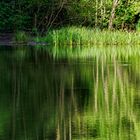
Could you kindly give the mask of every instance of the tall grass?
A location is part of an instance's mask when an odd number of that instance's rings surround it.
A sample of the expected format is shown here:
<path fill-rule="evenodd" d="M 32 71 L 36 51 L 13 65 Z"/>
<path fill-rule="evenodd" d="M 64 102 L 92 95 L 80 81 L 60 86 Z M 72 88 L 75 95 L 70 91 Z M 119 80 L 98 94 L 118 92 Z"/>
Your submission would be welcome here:
<path fill-rule="evenodd" d="M 83 27 L 63 27 L 63 28 L 56 30 L 51 31 L 47 33 L 44 37 L 38 37 L 34 39 L 37 41 L 43 42 L 47 42 L 47 43 L 59 46 L 63 46 L 68 45 L 71 47 L 71 46 L 80 45 L 87 45 L 85 46 L 94 45 L 123 45 L 130 44 L 128 45 L 140 44 L 140 33 L 138 32 L 117 31 L 113 31 L 105 30 L 102 31 L 98 29 L 87 28 Z"/>
<path fill-rule="evenodd" d="M 29 39 L 29 35 L 26 35 L 28 34 L 22 31 L 19 31 L 15 33 L 13 39 L 12 39 L 14 43 L 20 43 L 18 44 L 28 43 Z"/>

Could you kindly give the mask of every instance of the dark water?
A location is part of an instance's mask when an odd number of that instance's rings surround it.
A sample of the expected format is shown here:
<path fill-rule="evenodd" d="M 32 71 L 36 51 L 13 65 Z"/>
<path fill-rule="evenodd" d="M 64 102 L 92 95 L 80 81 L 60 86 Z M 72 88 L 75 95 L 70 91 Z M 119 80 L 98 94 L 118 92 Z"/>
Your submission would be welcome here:
<path fill-rule="evenodd" d="M 86 53 L 81 52 L 82 57 L 72 57 L 68 58 L 65 54 L 61 57 L 63 53 L 58 54 L 57 51 L 48 51 L 38 50 L 31 48 L 29 49 L 23 48 L 21 49 L 1 49 L 0 52 L 0 140 L 139 140 L 140 138 L 140 58 L 139 53 L 135 53 L 135 55 L 129 55 L 127 51 L 125 51 L 124 55 L 118 53 L 118 54 L 110 56 L 108 52 L 105 56 L 104 53 L 93 57 L 90 56 L 85 56 L 91 52 L 85 51 Z"/>

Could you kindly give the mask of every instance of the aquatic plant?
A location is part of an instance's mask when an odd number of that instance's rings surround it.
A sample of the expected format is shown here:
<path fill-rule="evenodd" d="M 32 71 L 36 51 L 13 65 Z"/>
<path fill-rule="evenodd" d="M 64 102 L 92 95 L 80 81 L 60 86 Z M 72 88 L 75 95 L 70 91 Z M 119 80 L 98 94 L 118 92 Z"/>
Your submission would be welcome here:
<path fill-rule="evenodd" d="M 43 37 L 39 37 L 35 38 L 35 41 L 44 42 L 48 42 L 46 43 L 51 44 L 57 46 L 68 46 L 70 47 L 78 45 L 84 45 L 88 46 L 95 45 L 129 45 L 140 44 L 140 33 L 138 32 L 119 31 L 115 31 L 103 30 L 89 28 L 81 27 L 63 27 L 63 28 L 55 30 L 53 30 L 49 32 Z"/>
<path fill-rule="evenodd" d="M 19 31 L 15 33 L 13 38 L 13 42 L 16 43 L 22 43 L 20 44 L 27 43 L 29 40 L 29 35 L 26 34 L 28 33 L 21 31 Z"/>

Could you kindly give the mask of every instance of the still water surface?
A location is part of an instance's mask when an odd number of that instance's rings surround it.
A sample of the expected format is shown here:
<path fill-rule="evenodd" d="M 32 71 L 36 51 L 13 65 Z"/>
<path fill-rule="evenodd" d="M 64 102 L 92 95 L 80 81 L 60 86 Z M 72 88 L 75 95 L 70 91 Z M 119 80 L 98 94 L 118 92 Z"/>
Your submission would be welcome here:
<path fill-rule="evenodd" d="M 135 55 L 128 55 L 126 50 L 125 55 L 119 54 L 113 55 L 105 54 L 90 56 L 86 57 L 84 52 L 84 57 L 71 57 L 69 58 L 64 55 L 56 54 L 56 51 L 47 51 L 23 48 L 18 50 L 14 49 L 1 49 L 0 52 L 0 140 L 140 140 L 140 57 L 139 53 L 135 53 Z M 87 54 L 92 53 L 87 51 Z"/>

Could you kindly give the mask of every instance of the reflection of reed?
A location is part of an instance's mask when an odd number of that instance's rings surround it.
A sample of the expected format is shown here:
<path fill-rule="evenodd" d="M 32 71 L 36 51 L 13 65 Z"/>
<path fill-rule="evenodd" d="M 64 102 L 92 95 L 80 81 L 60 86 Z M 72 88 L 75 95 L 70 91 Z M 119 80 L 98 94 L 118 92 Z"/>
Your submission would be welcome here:
<path fill-rule="evenodd" d="M 58 105 L 59 105 L 58 108 L 59 109 L 58 116 L 60 116 L 57 121 L 59 121 L 56 123 L 58 123 L 57 127 L 56 136 L 56 140 L 61 140 L 62 138 L 62 130 L 64 133 L 65 131 L 65 127 L 62 127 L 64 125 L 65 126 L 65 122 L 64 118 L 65 120 L 64 114 L 65 116 L 64 111 L 64 98 L 65 100 L 64 95 L 64 85 L 63 81 L 61 81 L 60 86 L 59 100 Z M 62 129 L 64 128 L 64 131 Z M 64 121 L 64 124 L 63 123 Z M 65 136 L 65 133 L 64 134 Z"/>
<path fill-rule="evenodd" d="M 91 136 L 92 135 L 89 129 L 87 129 L 91 123 L 90 129 L 93 127 L 99 133 L 101 138 L 113 140 L 118 139 L 128 139 L 128 138 L 132 139 L 136 136 L 132 135 L 139 130 L 137 121 L 133 111 L 133 99 L 135 89 L 129 85 L 128 74 L 130 73 L 126 73 L 117 62 L 115 58 L 114 57 L 112 67 L 107 66 L 105 61 L 103 58 L 101 61 L 101 66 L 99 66 L 99 61 L 97 58 L 96 63 L 96 73 L 95 82 L 93 82 L 94 86 L 92 87 L 95 87 L 93 91 L 95 91 L 90 95 L 94 94 L 94 102 L 93 100 L 92 102 L 93 98 L 89 98 L 89 106 L 85 108 L 84 112 L 81 116 L 78 112 L 76 116 L 80 118 L 80 128 L 79 135 L 80 135 L 86 138 Z M 91 105 L 94 109 L 94 115 L 92 112 L 93 110 L 89 110 Z M 78 125 L 77 122 L 74 121 L 75 125 L 79 126 Z M 99 78 L 100 74 L 102 78 L 100 81 Z M 139 138 L 136 135 L 137 139 Z M 133 130 L 133 126 L 134 124 L 134 128 Z M 91 118 L 92 115 L 92 120 Z"/>
<path fill-rule="evenodd" d="M 13 125 L 12 132 L 12 139 L 15 140 L 16 138 L 16 128 L 17 130 L 16 122 L 16 118 L 19 107 L 20 99 L 20 93 L 21 87 L 20 89 L 21 81 L 21 77 L 22 77 L 21 73 L 22 75 L 21 68 L 20 66 L 19 69 L 17 69 L 15 64 L 13 62 L 12 67 L 12 78 L 13 82 L 12 80 L 13 88 L 12 90 L 13 94 L 13 109 L 12 113 L 13 111 L 12 120 L 12 127 Z M 26 129 L 24 119 L 24 113 L 23 116 L 23 124 L 24 128 L 23 132 L 24 130 L 24 136 L 26 140 Z M 21 63 L 18 64 L 21 65 Z"/>
<path fill-rule="evenodd" d="M 58 123 L 56 131 L 56 140 L 60 140 L 61 136 L 60 138 L 60 128 L 59 123 Z"/>
<path fill-rule="evenodd" d="M 104 69 L 104 59 L 102 59 L 101 66 L 101 73 L 102 77 L 103 91 L 103 95 L 105 99 L 105 104 L 106 112 L 110 113 L 109 112 L 109 103 L 108 99 L 109 95 L 107 94 L 109 94 L 108 89 L 108 85 L 107 74 L 107 72 L 105 76 L 104 74 L 105 70 Z M 109 116 L 108 115 L 108 117 L 109 117 Z"/>
<path fill-rule="evenodd" d="M 13 88 L 14 86 L 13 93 L 13 105 L 12 118 L 12 140 L 15 140 L 16 126 L 15 127 L 16 123 L 16 119 L 15 121 L 16 117 L 16 74 L 15 76 L 16 73 L 13 65 L 13 70 L 14 68 L 13 73 L 13 79 L 12 83 L 14 83 L 14 84 Z"/>
<path fill-rule="evenodd" d="M 98 104 L 97 106 L 98 102 L 97 103 L 98 99 L 97 101 L 98 92 L 98 85 L 99 87 L 98 83 L 99 79 L 98 81 L 99 74 L 98 73 L 99 69 L 98 71 L 99 62 L 98 64 L 98 59 L 97 57 L 96 64 L 96 78 L 95 87 L 94 96 L 95 108 L 95 112 L 99 111 L 98 110 Z"/>
<path fill-rule="evenodd" d="M 137 113 L 134 109 L 134 101 L 136 90 L 135 83 L 130 83 L 130 79 L 129 74 L 130 70 L 128 71 L 117 61 L 116 56 L 108 58 L 104 53 L 102 57 L 95 57 L 95 64 L 87 63 L 85 69 L 82 64 L 68 70 L 69 68 L 65 62 L 65 67 L 62 67 L 63 71 L 59 71 L 61 68 L 61 66 L 55 66 L 55 62 L 53 65 L 53 71 L 48 71 L 42 72 L 41 67 L 35 71 L 38 71 L 32 74 L 31 78 L 35 77 L 33 81 L 33 86 L 33 90 L 30 90 L 31 93 L 24 98 L 29 100 L 26 102 L 20 96 L 23 87 L 20 80 L 26 81 L 27 79 L 22 75 L 23 79 L 20 79 L 17 74 L 18 73 L 14 68 L 13 73 L 14 84 L 13 93 L 13 102 L 12 131 L 12 139 L 14 140 L 16 136 L 17 128 L 17 123 L 19 123 L 16 119 L 18 110 L 21 106 L 21 121 L 23 134 L 25 139 L 29 139 L 29 126 L 27 121 L 26 123 L 27 118 L 26 113 L 30 113 L 26 110 L 30 106 L 32 112 L 34 108 L 37 113 L 33 112 L 37 117 L 38 123 L 34 122 L 39 127 L 36 127 L 36 138 L 40 140 L 41 134 L 43 133 L 43 137 L 44 140 L 50 137 L 55 136 L 53 139 L 60 140 L 76 140 L 83 139 L 81 140 L 90 139 L 119 140 L 128 139 L 132 140 L 134 139 L 139 140 L 140 135 L 139 134 L 140 127 Z M 40 83 L 45 86 L 40 86 L 41 90 L 37 92 L 34 88 L 40 84 Z M 34 82 L 34 81 L 43 74 L 42 81 Z M 40 131 L 41 125 L 43 125 L 43 132 Z M 36 75 L 39 70 L 41 72 L 38 76 Z M 44 74 L 50 72 L 47 76 Z M 28 103 L 29 101 L 33 103 Z M 82 89 L 86 89 L 85 91 Z M 28 106 L 26 106 L 27 102 Z"/>
<path fill-rule="evenodd" d="M 112 110 L 113 108 L 114 103 L 115 105 L 116 99 L 116 95 L 117 97 L 116 92 L 116 62 L 115 58 L 113 58 L 113 62 L 114 74 L 113 86 L 113 90 L 112 101 Z M 112 111 L 113 113 L 113 110 Z"/>

